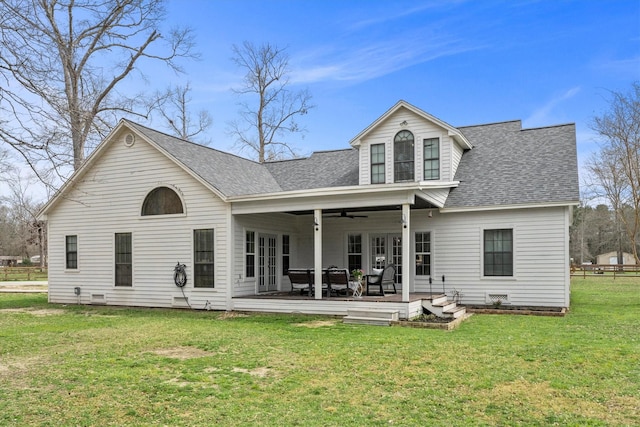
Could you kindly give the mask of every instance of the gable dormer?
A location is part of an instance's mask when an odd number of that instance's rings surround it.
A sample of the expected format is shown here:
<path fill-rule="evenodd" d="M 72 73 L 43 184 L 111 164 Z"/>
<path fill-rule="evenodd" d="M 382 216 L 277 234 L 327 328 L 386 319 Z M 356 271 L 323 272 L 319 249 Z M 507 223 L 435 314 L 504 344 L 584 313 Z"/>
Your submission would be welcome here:
<path fill-rule="evenodd" d="M 351 141 L 351 145 L 359 149 L 359 184 L 386 184 L 404 182 L 414 182 L 442 184 L 452 181 L 464 150 L 470 149 L 471 145 L 461 132 L 446 123 L 403 101 L 399 102 L 374 122 Z"/>

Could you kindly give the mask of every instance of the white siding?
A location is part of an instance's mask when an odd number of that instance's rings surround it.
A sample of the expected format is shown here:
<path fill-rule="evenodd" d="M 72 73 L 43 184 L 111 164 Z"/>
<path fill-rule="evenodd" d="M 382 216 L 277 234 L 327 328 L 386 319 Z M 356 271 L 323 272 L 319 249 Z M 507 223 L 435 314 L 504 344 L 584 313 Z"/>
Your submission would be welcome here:
<path fill-rule="evenodd" d="M 228 277 L 226 217 L 227 213 L 226 205 L 201 184 L 140 138 L 132 147 L 125 147 L 119 139 L 108 148 L 65 200 L 61 200 L 49 216 L 49 295 L 52 302 L 75 303 L 74 287 L 81 287 L 80 303 L 88 303 L 102 301 L 108 304 L 165 307 L 173 306 L 183 298 L 181 290 L 174 285 L 173 268 L 178 261 L 187 265 L 188 281 L 184 291 L 190 303 L 201 309 L 208 300 L 214 308 L 224 309 Z M 215 289 L 193 289 L 193 229 L 215 228 Z M 156 216 L 140 217 L 142 203 L 148 192 L 159 185 L 172 187 L 183 199 L 186 215 Z M 114 233 L 131 232 L 133 251 L 133 287 L 114 287 Z M 78 271 L 65 271 L 64 240 L 66 235 L 78 235 Z"/>
<path fill-rule="evenodd" d="M 434 279 L 433 291 L 442 289 L 441 275 L 445 275 L 445 287 L 448 292 L 454 288 L 462 292 L 464 304 L 486 304 L 486 293 L 508 294 L 510 305 L 529 306 L 547 306 L 568 307 L 568 284 L 565 245 L 568 238 L 568 227 L 565 217 L 567 208 L 528 209 L 435 215 L 431 219 L 421 220 L 412 218 L 412 227 L 416 230 L 426 229 L 432 231 L 432 275 Z M 482 243 L 483 229 L 514 228 L 514 277 L 482 277 Z M 429 291 L 428 277 L 416 277 L 414 292 Z"/>
<path fill-rule="evenodd" d="M 509 296 L 508 304 L 522 306 L 569 307 L 569 282 L 565 248 L 568 236 L 567 208 L 539 208 L 478 212 L 441 214 L 435 211 L 430 219 L 424 210 L 412 211 L 411 216 L 412 253 L 405 259 L 412 264 L 415 258 L 413 236 L 416 231 L 431 231 L 433 292 L 442 292 L 442 275 L 445 275 L 445 289 L 450 295 L 454 288 L 462 293 L 462 303 L 472 305 L 485 305 L 487 294 L 505 294 Z M 367 218 L 323 218 L 323 266 L 336 265 L 344 268 L 347 264 L 347 234 L 352 233 L 361 234 L 363 245 L 363 264 L 366 271 L 370 271 L 369 243 L 371 235 L 382 234 L 401 234 L 400 211 L 366 212 Z M 482 243 L 483 229 L 514 228 L 514 277 L 483 277 L 482 272 Z M 309 216 L 300 216 L 289 222 L 289 228 L 295 224 L 297 233 L 292 233 L 292 250 L 291 265 L 295 267 L 313 267 L 313 233 Z M 410 292 L 429 292 L 428 277 L 418 276 L 409 282 Z M 257 223 L 268 223 L 269 214 L 255 217 Z M 247 296 L 254 293 L 255 287 L 245 288 Z M 289 285 L 285 277 L 281 288 L 286 291 Z"/>
<path fill-rule="evenodd" d="M 450 181 L 453 177 L 452 163 L 456 166 L 459 161 L 452 161 L 452 152 L 457 145 L 448 135 L 446 130 L 415 114 L 406 109 L 402 108 L 392 114 L 365 137 L 361 140 L 360 155 L 360 185 L 370 184 L 370 145 L 384 143 L 386 159 L 386 183 L 392 183 L 394 178 L 393 169 L 393 139 L 398 132 L 404 129 L 412 132 L 415 139 L 415 180 L 420 182 L 423 178 L 423 140 L 429 138 L 440 138 L 440 181 Z M 400 123 L 406 121 L 407 125 L 401 127 Z M 460 153 L 455 153 L 454 156 L 460 156 Z"/>
<path fill-rule="evenodd" d="M 295 261 L 298 250 L 298 217 L 293 215 L 276 213 L 278 214 L 236 215 L 234 229 L 235 236 L 234 259 L 234 287 L 233 296 L 255 295 L 258 291 L 257 279 L 258 273 L 257 266 L 255 273 L 256 277 L 246 278 L 245 261 L 246 257 L 245 246 L 246 231 L 252 231 L 256 233 L 256 261 L 257 255 L 258 236 L 261 234 L 277 236 L 278 288 L 282 290 L 290 290 L 290 284 L 287 277 L 282 277 L 282 235 L 286 234 L 290 236 L 290 266 L 297 266 Z"/>
<path fill-rule="evenodd" d="M 452 147 L 452 154 L 451 158 L 452 162 L 451 175 L 451 179 L 453 179 L 457 170 L 458 166 L 460 162 L 464 151 L 462 147 L 458 144 L 453 142 Z"/>

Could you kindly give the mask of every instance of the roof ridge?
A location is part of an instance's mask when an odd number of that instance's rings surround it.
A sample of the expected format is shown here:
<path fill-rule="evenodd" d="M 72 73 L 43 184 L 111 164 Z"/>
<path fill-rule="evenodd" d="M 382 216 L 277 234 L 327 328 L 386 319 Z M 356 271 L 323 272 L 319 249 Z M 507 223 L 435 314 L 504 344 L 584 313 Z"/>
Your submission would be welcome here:
<path fill-rule="evenodd" d="M 262 165 L 258 162 L 247 158 L 234 153 L 205 145 L 195 142 L 184 139 L 150 127 L 141 124 L 124 118 L 121 120 L 129 124 L 140 127 L 145 129 L 165 136 L 181 142 L 197 146 L 206 149 L 210 150 L 215 151 L 222 154 L 231 156 L 253 163 L 257 165 Z"/>
<path fill-rule="evenodd" d="M 575 126 L 575 123 L 570 122 L 568 123 L 558 124 L 554 125 L 540 126 L 538 127 L 524 128 L 520 130 L 522 131 L 539 130 L 544 129 L 560 127 L 571 126 Z"/>
<path fill-rule="evenodd" d="M 489 126 L 498 125 L 502 124 L 520 122 L 521 124 L 522 120 L 520 119 L 512 119 L 514 120 L 509 120 L 494 122 L 486 123 L 471 125 L 458 126 L 456 127 L 457 129 L 473 127 Z"/>
<path fill-rule="evenodd" d="M 354 148 L 346 147 L 348 148 L 340 148 L 325 150 L 320 150 L 311 152 L 308 156 L 302 157 L 298 157 L 286 159 L 282 159 L 265 161 L 264 165 L 265 164 L 273 164 L 285 162 L 298 161 L 308 160 L 312 157 L 317 154 L 331 153 L 342 152 L 346 152 L 354 150 Z"/>

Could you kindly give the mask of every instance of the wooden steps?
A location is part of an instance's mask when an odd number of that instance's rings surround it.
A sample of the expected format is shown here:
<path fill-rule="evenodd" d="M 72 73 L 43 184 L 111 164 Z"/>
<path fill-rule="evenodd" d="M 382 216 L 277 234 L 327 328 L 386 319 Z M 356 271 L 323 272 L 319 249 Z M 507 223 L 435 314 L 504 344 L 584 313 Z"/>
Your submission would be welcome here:
<path fill-rule="evenodd" d="M 458 306 L 456 302 L 447 300 L 447 296 L 444 294 L 440 295 L 433 295 L 429 298 L 426 298 L 422 300 L 423 309 L 439 317 L 455 319 L 462 317 L 466 314 L 466 307 Z"/>
<path fill-rule="evenodd" d="M 358 324 L 363 324 L 381 326 L 390 326 L 392 321 L 399 321 L 399 310 L 365 309 L 348 309 L 347 316 L 343 318 L 343 323 Z"/>

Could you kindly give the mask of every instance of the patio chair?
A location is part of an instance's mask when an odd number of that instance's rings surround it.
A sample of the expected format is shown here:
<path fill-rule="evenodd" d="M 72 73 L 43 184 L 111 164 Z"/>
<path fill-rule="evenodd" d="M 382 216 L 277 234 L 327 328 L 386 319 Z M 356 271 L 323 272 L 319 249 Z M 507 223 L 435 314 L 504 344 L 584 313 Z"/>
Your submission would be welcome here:
<path fill-rule="evenodd" d="M 395 284 L 395 267 L 392 263 L 383 269 L 376 272 L 376 274 L 369 275 L 367 276 L 366 293 L 368 295 L 385 295 L 385 286 L 391 285 L 393 288 L 393 293 L 396 294 L 397 292 Z M 375 288 L 379 288 L 379 293 L 372 294 L 370 291 L 371 287 Z"/>
<path fill-rule="evenodd" d="M 310 292 L 310 287 L 312 283 L 312 275 L 309 269 L 294 269 L 290 268 L 288 271 L 288 274 L 291 284 L 290 294 L 299 289 L 301 295 L 306 290 Z"/>
<path fill-rule="evenodd" d="M 328 281 L 330 292 L 335 292 L 336 296 L 343 292 L 347 296 L 351 288 L 349 278 L 349 273 L 347 269 L 330 268 L 328 271 Z"/>

